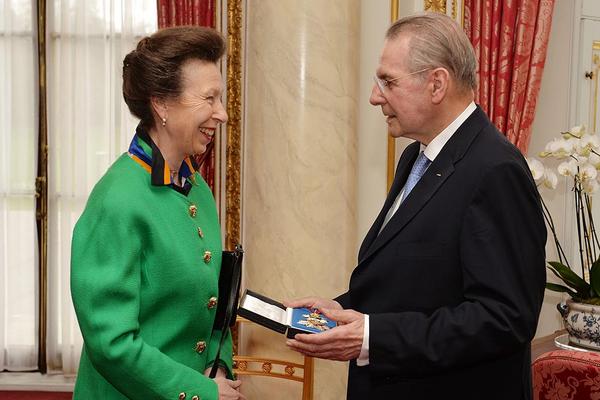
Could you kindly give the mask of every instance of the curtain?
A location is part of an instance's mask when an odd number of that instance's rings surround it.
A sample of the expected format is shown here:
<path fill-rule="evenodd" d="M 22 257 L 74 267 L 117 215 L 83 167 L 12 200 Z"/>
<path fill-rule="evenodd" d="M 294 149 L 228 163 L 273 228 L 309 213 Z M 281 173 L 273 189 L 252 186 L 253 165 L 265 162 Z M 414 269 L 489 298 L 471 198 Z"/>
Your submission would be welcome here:
<path fill-rule="evenodd" d="M 160 28 L 185 25 L 196 25 L 214 27 L 215 25 L 214 17 L 215 13 L 215 0 L 158 0 L 158 23 Z"/>
<path fill-rule="evenodd" d="M 157 0 L 158 20 L 159 28 L 186 25 L 198 25 L 202 26 L 215 27 L 215 0 Z M 215 166 L 216 162 L 215 147 L 211 147 L 210 151 L 204 155 L 196 155 L 196 161 L 200 162 L 204 157 L 205 159 L 199 171 L 215 195 Z"/>
<path fill-rule="evenodd" d="M 502 133 L 525 154 L 528 148 L 545 61 L 552 19 L 554 0 L 465 0 L 464 28 L 475 49 L 479 67 L 478 71 L 479 85 L 476 94 L 476 101 Z"/>
<path fill-rule="evenodd" d="M 78 366 L 82 343 L 70 296 L 69 283 L 71 237 L 74 225 L 81 213 L 92 188 L 114 160 L 126 150 L 135 131 L 137 120 L 131 116 L 122 98 L 122 60 L 141 38 L 155 31 L 157 27 L 156 0 L 48 0 L 48 83 L 49 143 L 49 219 L 48 278 L 49 286 L 48 335 L 48 370 L 61 370 L 67 374 L 75 373 Z"/>
<path fill-rule="evenodd" d="M 37 85 L 35 77 L 37 73 L 35 53 L 36 48 L 33 0 L 3 0 L 0 4 L 0 238 L 0 370 L 20 371 L 37 369 L 37 282 L 38 248 L 37 240 L 35 192 L 35 178 L 37 174 L 37 105 L 36 101 Z"/>

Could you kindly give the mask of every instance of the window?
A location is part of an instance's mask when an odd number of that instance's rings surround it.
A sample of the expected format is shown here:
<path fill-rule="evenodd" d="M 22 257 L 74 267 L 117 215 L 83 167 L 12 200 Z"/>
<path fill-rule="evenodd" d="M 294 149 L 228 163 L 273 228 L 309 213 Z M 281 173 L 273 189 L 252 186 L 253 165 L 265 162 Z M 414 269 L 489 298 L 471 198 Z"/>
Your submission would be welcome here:
<path fill-rule="evenodd" d="M 127 149 L 137 123 L 129 113 L 121 95 L 121 71 L 123 58 L 143 36 L 150 34 L 157 29 L 156 0 L 48 0 L 47 4 L 46 23 L 48 143 L 48 298 L 47 351 L 48 369 L 74 373 L 78 365 L 82 341 L 73 310 L 69 289 L 70 245 L 73 226 L 81 213 L 92 187 L 116 158 Z M 0 7 L 0 119 L 0 204 L 0 370 L 37 369 L 37 271 L 38 267 L 35 210 L 35 180 L 37 172 L 37 58 L 35 1 L 29 0 L 5 0 Z"/>
<path fill-rule="evenodd" d="M 0 5 L 0 239 L 0 370 L 28 370 L 37 369 L 37 283 L 38 253 L 36 221 L 35 180 L 37 173 L 37 111 L 36 92 L 37 63 L 34 18 L 34 11 L 31 0 L 4 0 Z"/>

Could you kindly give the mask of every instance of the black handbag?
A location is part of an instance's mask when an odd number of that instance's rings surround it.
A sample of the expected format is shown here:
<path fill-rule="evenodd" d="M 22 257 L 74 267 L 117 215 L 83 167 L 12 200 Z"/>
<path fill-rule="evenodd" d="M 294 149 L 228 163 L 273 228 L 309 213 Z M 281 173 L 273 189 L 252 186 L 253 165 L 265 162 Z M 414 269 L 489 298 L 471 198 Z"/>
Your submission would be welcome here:
<path fill-rule="evenodd" d="M 213 330 L 221 330 L 221 336 L 215 360 L 209 375 L 211 379 L 215 377 L 219 366 L 219 359 L 222 346 L 227 333 L 227 329 L 234 326 L 236 319 L 241 281 L 243 250 L 241 244 L 237 244 L 234 251 L 223 251 L 222 256 L 221 269 L 219 277 L 219 293 L 216 313 Z"/>

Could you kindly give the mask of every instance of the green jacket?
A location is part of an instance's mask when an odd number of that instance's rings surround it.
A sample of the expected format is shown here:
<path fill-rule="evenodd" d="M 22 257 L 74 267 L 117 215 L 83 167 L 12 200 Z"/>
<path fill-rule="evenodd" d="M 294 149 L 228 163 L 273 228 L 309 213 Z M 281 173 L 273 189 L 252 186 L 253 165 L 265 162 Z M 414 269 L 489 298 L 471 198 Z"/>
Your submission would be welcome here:
<path fill-rule="evenodd" d="M 213 331 L 222 247 L 219 223 L 212 193 L 198 173 L 193 174 L 197 183 L 186 196 L 167 186 L 152 186 L 148 172 L 124 153 L 110 168 L 93 190 L 83 213 L 76 225 L 73 233 L 71 266 L 71 294 L 84 340 L 84 345 L 73 399 L 191 399 L 197 396 L 203 400 L 218 400 L 217 384 L 202 374 L 215 360 L 220 332 Z M 229 333 L 220 357 L 230 377 L 232 359 L 231 338 Z M 191 210 L 192 205 L 197 210 L 194 216 Z"/>

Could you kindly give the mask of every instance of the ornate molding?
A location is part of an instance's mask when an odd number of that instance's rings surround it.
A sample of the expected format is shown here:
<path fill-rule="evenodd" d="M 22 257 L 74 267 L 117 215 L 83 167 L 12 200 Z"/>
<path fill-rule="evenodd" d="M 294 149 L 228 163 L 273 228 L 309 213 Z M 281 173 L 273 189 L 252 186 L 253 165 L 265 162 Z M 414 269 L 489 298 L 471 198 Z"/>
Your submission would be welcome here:
<path fill-rule="evenodd" d="M 270 359 L 266 359 L 254 357 L 234 355 L 233 366 L 235 375 L 243 375 L 266 376 L 274 377 L 301 382 L 307 381 L 312 382 L 312 360 L 305 365 L 282 360 Z M 296 369 L 300 370 L 302 374 L 296 374 Z"/>
<path fill-rule="evenodd" d="M 272 369 L 272 363 L 270 362 L 263 362 L 262 367 L 262 371 L 266 373 L 271 373 Z"/>
<path fill-rule="evenodd" d="M 288 365 L 284 367 L 286 368 L 284 369 L 286 374 L 292 376 L 295 374 L 295 368 L 292 366 Z"/>
<path fill-rule="evenodd" d="M 592 44 L 592 69 L 591 78 L 594 83 L 593 88 L 594 92 L 592 110 L 592 118 L 591 124 L 587 125 L 593 127 L 593 131 L 596 132 L 597 128 L 598 103 L 599 85 L 599 81 L 598 76 L 600 72 L 600 40 L 594 40 Z"/>
<path fill-rule="evenodd" d="M 446 0 L 424 0 L 424 10 L 427 11 L 431 11 L 443 13 L 445 14 L 446 12 Z"/>
<path fill-rule="evenodd" d="M 242 0 L 227 0 L 227 6 L 227 113 L 229 117 L 226 132 L 227 136 L 225 164 L 225 248 L 232 251 L 241 240 L 241 166 L 242 142 L 241 138 L 242 132 L 242 29 Z M 237 323 L 232 329 L 233 353 L 238 354 L 239 332 Z"/>
<path fill-rule="evenodd" d="M 46 0 L 37 0 L 37 44 L 38 66 L 38 156 L 38 167 L 36 181 L 36 214 L 38 234 L 39 258 L 38 271 L 39 275 L 38 288 L 38 367 L 41 373 L 47 373 L 47 314 L 48 292 L 48 273 L 47 268 L 48 256 L 48 154 L 47 107 L 47 79 L 46 72 L 47 68 L 46 49 Z"/>
<path fill-rule="evenodd" d="M 227 111 L 229 118 L 227 126 L 225 202 L 225 214 L 226 220 L 225 249 L 233 250 L 235 246 L 241 239 L 241 158 L 242 150 L 241 146 L 242 118 L 242 8 L 242 0 L 227 0 L 227 38 L 228 42 L 227 51 Z"/>
<path fill-rule="evenodd" d="M 395 146 L 395 139 L 390 135 L 388 129 L 387 142 L 387 159 L 386 168 L 387 182 L 387 186 L 386 193 L 390 190 L 393 182 L 395 170 L 396 160 L 395 155 L 396 151 Z M 399 15 L 399 0 L 390 0 L 390 7 L 391 23 L 394 23 L 398 19 Z"/>

